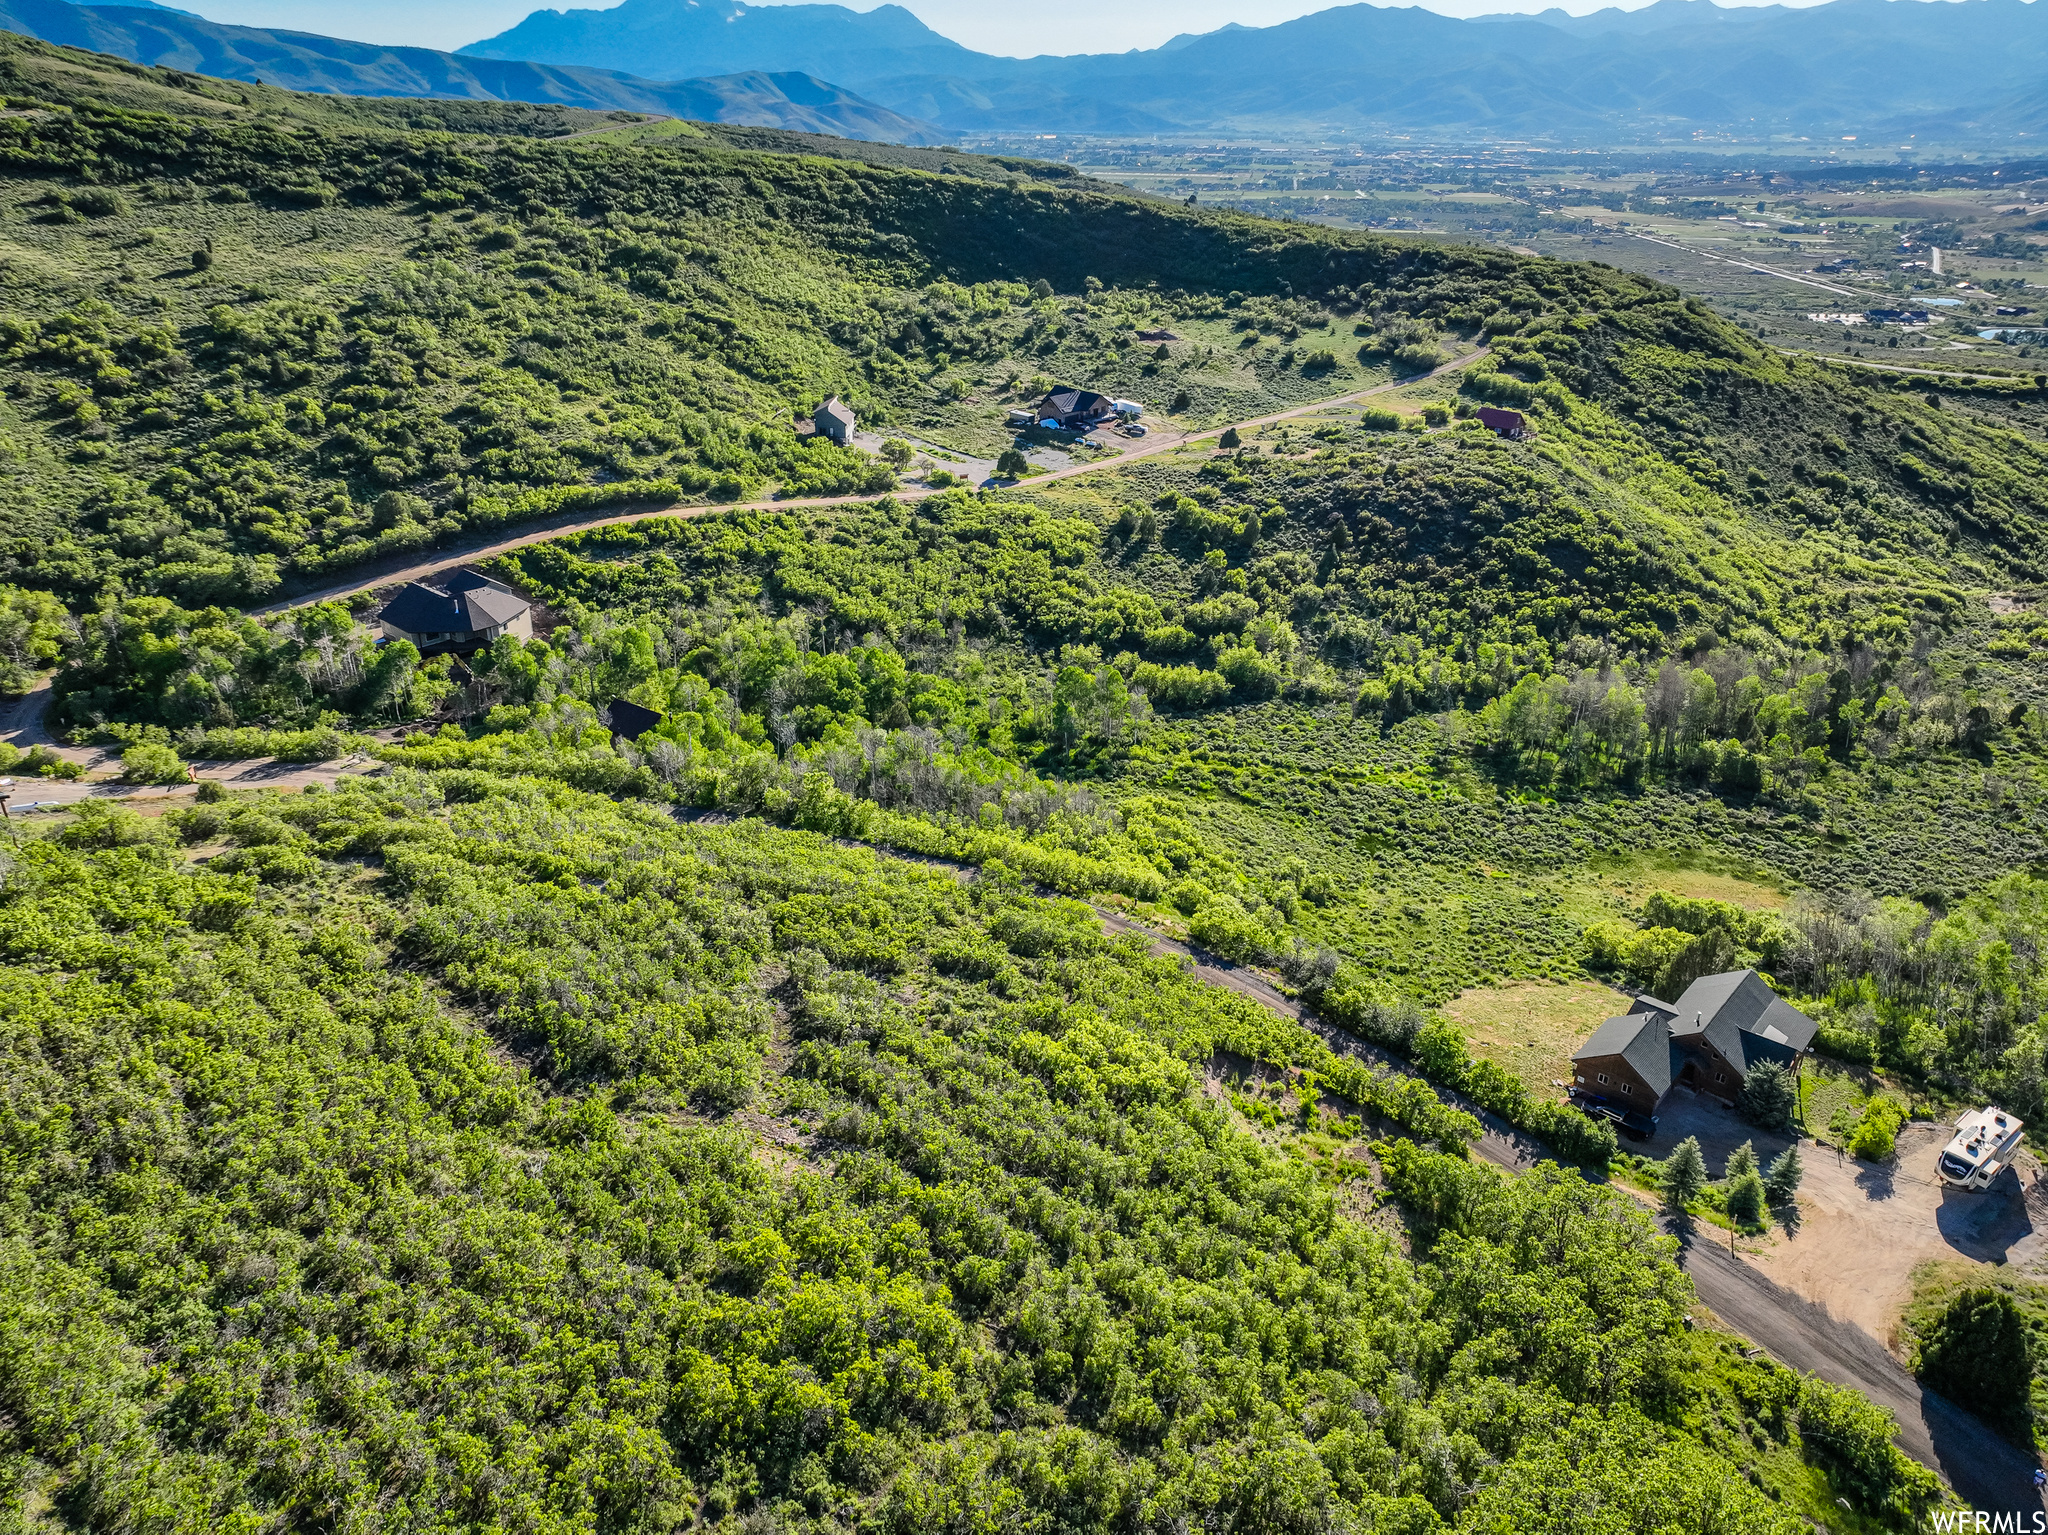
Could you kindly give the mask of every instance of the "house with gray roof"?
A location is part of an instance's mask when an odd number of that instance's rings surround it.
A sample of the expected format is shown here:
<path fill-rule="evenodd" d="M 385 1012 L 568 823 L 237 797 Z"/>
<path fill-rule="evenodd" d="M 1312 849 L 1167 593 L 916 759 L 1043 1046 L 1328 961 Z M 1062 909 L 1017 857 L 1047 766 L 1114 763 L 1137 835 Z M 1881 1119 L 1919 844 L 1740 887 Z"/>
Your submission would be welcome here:
<path fill-rule="evenodd" d="M 854 412 L 834 395 L 821 404 L 813 414 L 812 421 L 817 433 L 842 446 L 851 442 L 856 429 L 856 418 Z"/>
<path fill-rule="evenodd" d="M 514 589 L 466 567 L 437 584 L 409 582 L 383 608 L 377 618 L 386 638 L 409 640 L 423 652 L 478 650 L 505 633 L 524 640 L 532 637 L 531 603 Z"/>
<path fill-rule="evenodd" d="M 1768 1060 L 1796 1073 L 1817 1032 L 1817 1024 L 1782 1000 L 1754 970 L 1744 970 L 1699 978 L 1673 1004 L 1641 995 L 1628 1015 L 1608 1019 L 1573 1056 L 1574 1085 L 1584 1093 L 1650 1114 L 1675 1085 L 1733 1103 L 1751 1069 Z"/>

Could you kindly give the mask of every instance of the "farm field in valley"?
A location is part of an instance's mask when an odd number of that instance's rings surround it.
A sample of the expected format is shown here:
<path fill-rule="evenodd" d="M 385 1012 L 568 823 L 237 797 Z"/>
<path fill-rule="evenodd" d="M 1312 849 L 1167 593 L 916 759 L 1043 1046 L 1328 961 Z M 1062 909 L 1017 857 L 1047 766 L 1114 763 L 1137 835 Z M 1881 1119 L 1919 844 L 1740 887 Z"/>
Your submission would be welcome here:
<path fill-rule="evenodd" d="M 1053 153 L 1080 170 L 1151 193 L 1334 225 L 1490 244 L 1573 260 L 1598 261 L 1658 278 L 1704 299 L 1775 344 L 1918 367 L 2032 369 L 2036 355 L 2048 360 L 2047 179 L 2036 162 L 2001 160 L 1977 150 L 1949 159 L 1938 144 L 1820 146 L 1810 142 L 1598 150 L 1549 150 L 1530 144 L 1140 142 L 1073 136 L 1055 142 L 990 139 L 990 147 Z M 1809 317 L 1923 307 L 1938 299 L 1925 326 L 1848 324 Z M 1942 271 L 1930 270 L 1936 247 L 1942 250 Z"/>

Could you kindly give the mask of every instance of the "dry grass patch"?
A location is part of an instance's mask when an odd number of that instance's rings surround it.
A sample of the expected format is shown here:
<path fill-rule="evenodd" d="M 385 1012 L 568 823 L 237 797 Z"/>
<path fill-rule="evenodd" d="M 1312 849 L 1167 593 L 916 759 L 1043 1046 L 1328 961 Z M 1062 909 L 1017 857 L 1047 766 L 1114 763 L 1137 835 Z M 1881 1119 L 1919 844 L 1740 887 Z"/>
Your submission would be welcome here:
<path fill-rule="evenodd" d="M 1570 1081 L 1570 1056 L 1606 1019 L 1624 1012 L 1629 1000 L 1615 989 L 1590 979 L 1562 982 L 1522 981 L 1466 990 L 1441 1009 L 1464 1033 L 1473 1054 L 1499 1063 L 1535 1092 L 1553 1093 L 1552 1082 Z"/>
<path fill-rule="evenodd" d="M 1768 870 L 1752 867 L 1720 867 L 1690 858 L 1650 856 L 1626 860 L 1600 859 L 1595 864 L 1602 891 L 1631 912 L 1638 912 L 1649 895 L 1661 891 L 1675 896 L 1721 901 L 1752 911 L 1775 911 L 1787 905 L 1791 894 Z"/>

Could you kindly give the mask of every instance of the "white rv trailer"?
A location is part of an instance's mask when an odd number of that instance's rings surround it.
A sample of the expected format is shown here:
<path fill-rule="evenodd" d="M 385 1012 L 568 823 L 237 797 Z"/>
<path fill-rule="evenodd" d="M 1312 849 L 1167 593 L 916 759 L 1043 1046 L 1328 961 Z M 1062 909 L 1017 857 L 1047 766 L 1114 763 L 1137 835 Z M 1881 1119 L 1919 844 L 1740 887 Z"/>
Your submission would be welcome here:
<path fill-rule="evenodd" d="M 2023 1122 L 1995 1106 L 1966 1112 L 1957 1120 L 1955 1136 L 1941 1154 L 1937 1166 L 1942 1181 L 1963 1188 L 1986 1189 L 2011 1162 L 2021 1143 Z"/>

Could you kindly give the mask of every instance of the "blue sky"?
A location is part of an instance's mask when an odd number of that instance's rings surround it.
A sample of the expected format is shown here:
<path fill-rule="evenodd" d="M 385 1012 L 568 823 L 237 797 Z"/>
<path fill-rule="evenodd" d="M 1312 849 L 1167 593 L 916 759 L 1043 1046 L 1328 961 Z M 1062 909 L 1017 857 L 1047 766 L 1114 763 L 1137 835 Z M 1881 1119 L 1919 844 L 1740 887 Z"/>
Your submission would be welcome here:
<path fill-rule="evenodd" d="M 1155 46 L 1180 32 L 1211 30 L 1225 24 L 1268 25 L 1328 7 L 1332 0 L 1127 0 L 1082 12 L 1046 12 L 1042 7 L 985 0 L 907 0 L 907 7 L 937 31 L 968 46 L 990 52 L 1012 54 L 1110 52 Z M 220 22 L 302 30 L 370 42 L 452 49 L 506 29 L 537 7 L 532 0 L 447 0 L 425 5 L 398 0 L 165 0 Z M 1610 0 L 1431 0 L 1426 8 L 1457 16 L 1537 10 L 1555 3 L 1576 14 L 1603 8 Z M 1085 23 L 1062 30 L 1046 25 L 1047 15 L 1086 16 Z M 874 0 L 855 0 L 854 10 L 872 9 Z M 554 8 L 569 9 L 576 0 L 556 0 Z M 1632 0 L 1621 8 L 1630 9 L 1649 0 Z"/>

